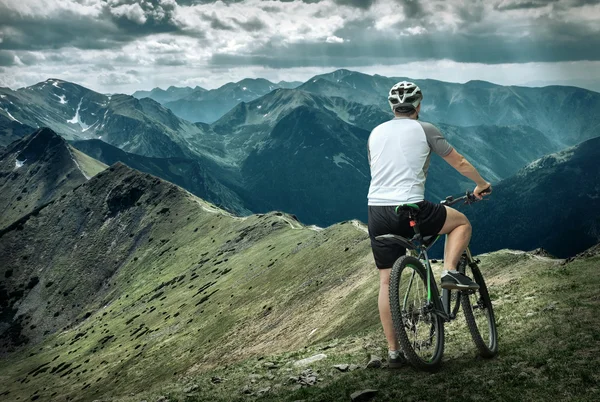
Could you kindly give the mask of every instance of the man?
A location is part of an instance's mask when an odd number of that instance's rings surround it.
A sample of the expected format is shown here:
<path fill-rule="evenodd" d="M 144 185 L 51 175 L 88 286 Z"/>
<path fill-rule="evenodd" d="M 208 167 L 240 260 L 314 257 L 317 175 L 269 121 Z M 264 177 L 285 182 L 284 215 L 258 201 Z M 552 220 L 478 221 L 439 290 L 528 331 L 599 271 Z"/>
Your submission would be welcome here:
<path fill-rule="evenodd" d="M 380 274 L 380 287 L 378 305 L 384 332 L 388 342 L 390 368 L 401 366 L 401 360 L 390 311 L 389 298 L 389 280 L 392 266 L 397 259 L 406 253 L 406 249 L 399 245 L 375 240 L 376 236 L 390 233 L 412 238 L 413 233 L 406 214 L 396 214 L 396 206 L 408 203 L 416 203 L 420 208 L 419 217 L 422 236 L 447 234 L 441 287 L 449 289 L 477 289 L 478 285 L 466 276 L 455 271 L 461 255 L 468 245 L 471 237 L 471 226 L 465 215 L 452 208 L 424 200 L 424 187 L 432 150 L 439 155 L 454 168 L 477 185 L 473 194 L 480 199 L 483 192 L 491 193 L 491 185 L 483 179 L 474 167 L 450 145 L 434 125 L 418 121 L 423 96 L 418 86 L 410 82 L 402 81 L 390 89 L 388 100 L 396 118 L 374 128 L 368 140 L 368 146 L 371 180 L 368 196 L 368 226 L 374 258 Z"/>

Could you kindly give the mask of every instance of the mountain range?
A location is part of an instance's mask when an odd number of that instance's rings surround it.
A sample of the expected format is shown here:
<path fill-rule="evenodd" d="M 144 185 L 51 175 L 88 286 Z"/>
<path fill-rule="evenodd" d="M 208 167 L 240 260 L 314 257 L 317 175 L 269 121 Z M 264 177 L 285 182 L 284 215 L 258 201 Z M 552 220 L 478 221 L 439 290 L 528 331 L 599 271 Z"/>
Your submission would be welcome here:
<path fill-rule="evenodd" d="M 297 89 L 328 96 L 336 96 L 370 105 L 377 105 L 383 110 L 390 110 L 385 95 L 396 82 L 403 80 L 415 81 L 423 91 L 424 97 L 420 116 L 423 120 L 435 123 L 444 123 L 457 126 L 495 125 L 500 126 L 523 125 L 532 127 L 542 132 L 551 140 L 561 147 L 573 145 L 598 135 L 600 100 L 600 93 L 576 87 L 552 86 L 537 88 L 510 86 L 502 86 L 483 81 L 470 81 L 464 84 L 452 83 L 426 79 L 417 81 L 403 77 L 390 78 L 377 75 L 372 76 L 346 70 L 339 70 L 332 73 L 317 76 L 303 84 Z"/>
<path fill-rule="evenodd" d="M 180 184 L 190 191 L 233 212 L 243 214 L 281 210 L 295 214 L 302 222 L 324 226 L 350 219 L 366 220 L 366 196 L 370 173 L 366 159 L 366 142 L 371 129 L 391 117 L 386 100 L 382 95 L 398 78 L 371 76 L 346 70 L 339 70 L 315 77 L 295 89 L 276 88 L 260 97 L 258 90 L 272 84 L 256 79 L 222 86 L 225 99 L 238 90 L 253 94 L 254 100 L 240 102 L 213 123 L 191 123 L 174 115 L 170 110 L 148 98 L 138 99 L 125 95 L 104 96 L 79 86 L 52 79 L 34 86 L 14 91 L 2 88 L 0 120 L 16 126 L 16 119 L 30 127 L 46 124 L 106 164 L 113 164 L 117 158 L 125 158 L 141 170 Z M 525 88 L 521 87 L 504 87 L 480 81 L 458 84 L 429 80 L 419 80 L 425 96 L 421 118 L 435 122 L 458 151 L 462 153 L 494 184 L 511 176 L 533 160 L 597 136 L 600 93 L 570 87 Z M 470 182 L 433 155 L 427 186 L 426 198 L 436 201 L 471 187 Z M 95 106 L 112 124 L 104 125 L 88 120 L 98 115 Z M 63 121 L 74 114 L 89 128 Z M 2 138 L 19 137 L 12 128 L 5 128 Z M 103 145 L 98 139 L 123 150 L 125 154 Z M 156 159 L 134 162 L 134 155 Z"/>
<path fill-rule="evenodd" d="M 245 79 L 235 83 L 228 83 L 216 89 L 208 90 L 198 87 L 194 89 L 187 87 L 183 88 L 171 87 L 166 90 L 156 88 L 149 92 L 145 91 L 137 91 L 132 95 L 137 98 L 150 97 L 171 110 L 179 117 L 194 122 L 212 123 L 221 117 L 238 103 L 252 101 L 278 88 L 295 88 L 302 82 L 290 82 L 282 81 L 275 83 L 260 78 L 258 79 Z"/>
<path fill-rule="evenodd" d="M 362 370 L 368 360 L 385 352 L 376 306 L 378 280 L 365 225 L 357 221 L 342 222 L 323 229 L 302 225 L 291 215 L 280 212 L 236 217 L 175 185 L 117 162 L 95 174 L 71 158 L 72 146 L 51 131 L 44 128 L 10 145 L 0 158 L 4 178 L 24 171 L 31 180 L 11 179 L 13 195 L 21 188 L 51 182 L 59 171 L 69 174 L 50 198 L 0 231 L 0 395 L 7 400 L 215 400 L 219 401 L 246 400 L 250 394 L 269 400 L 347 400 L 353 391 L 376 387 L 383 399 L 425 399 L 430 391 L 420 386 L 396 388 L 397 376 L 381 375 L 376 369 Z M 598 330 L 597 320 L 589 320 L 597 305 L 586 302 L 573 310 L 573 300 L 593 301 L 599 284 L 597 246 L 570 261 L 552 259 L 540 253 L 502 251 L 481 256 L 502 336 L 502 359 L 478 361 L 462 316 L 448 327 L 447 370 L 458 370 L 471 394 L 492 400 L 492 394 L 512 401 L 525 393 L 549 398 L 597 366 L 599 357 L 580 340 L 593 338 Z M 578 147 L 540 159 L 516 175 L 525 182 L 536 181 L 535 196 L 555 191 L 552 175 L 558 174 L 575 184 L 597 160 L 597 139 Z M 455 391 L 452 380 L 444 376 L 430 380 L 448 386 L 443 395 L 461 399 L 465 388 Z M 300 107 L 298 118 L 332 125 L 331 115 L 303 116 L 311 111 Z M 575 386 L 568 392 L 576 399 L 589 400 L 595 393 L 588 387 Z M 399 373 L 419 386 L 423 381 L 423 374 L 406 368 Z M 362 133 L 349 125 L 336 128 L 342 138 Z M 277 129 L 275 138 L 283 144 L 296 141 Z M 483 375 L 497 379 L 483 388 L 476 380 Z M 341 362 L 353 363 L 353 368 L 334 367 Z M 515 383 L 515 369 L 525 373 Z M 436 275 L 442 270 L 441 264 L 434 264 Z M 545 236 L 562 233 L 546 229 Z M 597 177 L 589 176 L 589 183 L 597 183 Z M 579 336 L 571 336 L 575 326 Z"/>
<path fill-rule="evenodd" d="M 196 126 L 191 123 L 180 119 L 169 110 L 149 98 L 137 99 L 128 95 L 104 95 L 75 84 L 55 79 L 48 80 L 29 87 L 13 90 L 6 88 L 0 88 L 0 116 L 33 128 L 48 127 L 70 140 L 101 139 L 125 150 L 150 156 L 169 157 L 174 156 L 181 157 L 193 155 L 192 147 L 188 146 L 188 140 L 201 132 Z"/>
<path fill-rule="evenodd" d="M 206 92 L 207 90 L 201 87 L 197 86 L 195 88 L 187 87 L 182 87 L 170 86 L 165 90 L 157 87 L 149 91 L 140 90 L 133 93 L 132 96 L 138 99 L 141 99 L 147 97 L 152 99 L 162 104 L 180 99 L 185 97 L 189 95 L 194 92 Z"/>

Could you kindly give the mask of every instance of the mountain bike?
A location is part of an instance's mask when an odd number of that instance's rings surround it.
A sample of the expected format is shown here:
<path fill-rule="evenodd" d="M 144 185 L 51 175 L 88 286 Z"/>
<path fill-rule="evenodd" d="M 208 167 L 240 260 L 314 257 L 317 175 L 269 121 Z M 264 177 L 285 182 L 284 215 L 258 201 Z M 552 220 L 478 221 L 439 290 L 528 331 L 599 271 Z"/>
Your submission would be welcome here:
<path fill-rule="evenodd" d="M 480 355 L 485 358 L 494 357 L 498 352 L 497 332 L 492 304 L 482 273 L 477 264 L 481 262 L 472 256 L 468 247 L 460 258 L 457 270 L 473 279 L 479 286 L 479 290 L 453 290 L 443 289 L 440 296 L 427 252 L 441 236 L 421 236 L 418 217 L 419 207 L 415 204 L 405 204 L 397 207 L 397 212 L 406 211 L 415 234 L 411 239 L 392 234 L 377 236 L 377 240 L 394 242 L 412 251 L 417 257 L 409 255 L 401 256 L 393 265 L 390 280 L 390 306 L 395 330 L 404 356 L 416 368 L 428 371 L 432 371 L 438 368 L 441 362 L 444 348 L 444 323 L 455 320 L 461 306 L 472 338 Z M 472 204 L 479 200 L 468 190 L 464 196 L 456 198 L 451 196 L 442 201 L 443 205 L 451 206 L 459 203 Z"/>

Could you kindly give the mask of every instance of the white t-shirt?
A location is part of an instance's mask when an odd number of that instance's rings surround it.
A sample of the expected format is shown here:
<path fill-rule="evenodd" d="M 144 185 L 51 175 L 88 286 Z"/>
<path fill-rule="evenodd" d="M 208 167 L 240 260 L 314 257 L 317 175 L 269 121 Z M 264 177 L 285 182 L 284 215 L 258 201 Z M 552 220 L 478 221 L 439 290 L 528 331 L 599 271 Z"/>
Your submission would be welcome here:
<path fill-rule="evenodd" d="M 430 160 L 431 151 L 435 152 L 442 157 L 448 155 L 453 149 L 440 132 L 434 125 L 409 118 L 397 117 L 374 128 L 371 133 L 368 142 L 368 148 L 371 173 L 371 181 L 368 196 L 368 205 L 377 206 L 386 206 L 420 202 L 424 200 L 425 183 Z"/>

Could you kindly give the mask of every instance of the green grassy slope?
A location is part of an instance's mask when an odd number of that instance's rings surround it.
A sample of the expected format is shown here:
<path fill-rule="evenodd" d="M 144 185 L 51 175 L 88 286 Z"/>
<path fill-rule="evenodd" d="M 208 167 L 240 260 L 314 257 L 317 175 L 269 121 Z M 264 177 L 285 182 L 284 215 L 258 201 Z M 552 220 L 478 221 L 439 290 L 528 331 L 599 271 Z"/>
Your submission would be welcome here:
<path fill-rule="evenodd" d="M 310 341 L 347 335 L 360 328 L 378 325 L 374 300 L 377 284 L 365 231 L 348 222 L 320 231 L 302 227 L 289 216 L 275 213 L 244 218 L 232 217 L 177 187 L 119 164 L 108 169 L 41 211 L 22 220 L 20 227 L 0 234 L 0 273 L 4 278 L 11 269 L 5 284 L 9 307 L 3 312 L 12 314 L 10 332 L 19 335 L 3 341 L 2 384 L 13 397 L 30 398 L 36 390 L 42 397 L 88 399 L 98 395 L 119 395 L 141 391 L 178 374 L 217 366 L 222 361 L 237 361 L 255 355 L 298 348 Z"/>
<path fill-rule="evenodd" d="M 599 365 L 600 323 L 596 316 L 599 305 L 597 290 L 600 281 L 597 270 L 600 263 L 600 249 L 568 263 L 519 251 L 505 250 L 481 256 L 481 265 L 488 279 L 498 323 L 500 352 L 496 358 L 489 360 L 478 358 L 464 321 L 462 311 L 454 322 L 446 325 L 446 344 L 444 362 L 440 371 L 432 374 L 420 372 L 408 367 L 397 370 L 364 369 L 370 354 L 385 356 L 387 346 L 378 327 L 353 328 L 356 334 L 314 343 L 307 339 L 307 347 L 284 353 L 274 353 L 251 358 L 234 365 L 224 365 L 204 373 L 189 373 L 151 391 L 115 399 L 121 401 L 157 400 L 163 395 L 173 402 L 258 400 L 263 401 L 349 401 L 351 393 L 366 389 L 378 389 L 374 401 L 473 400 L 515 401 L 530 400 L 564 400 L 587 401 L 598 400 L 600 379 L 597 369 Z M 318 377 L 316 386 L 299 385 L 295 380 L 308 368 Z M 294 361 L 324 352 L 328 358 L 306 366 L 296 367 Z M 341 372 L 332 366 L 340 363 L 360 365 L 360 369 L 349 372 Z M 269 368 L 271 362 L 275 362 L 279 368 Z M 214 376 L 223 380 L 214 384 Z M 435 270 L 442 270 L 439 263 Z"/>
<path fill-rule="evenodd" d="M 75 148 L 71 146 L 69 146 L 72 155 L 78 166 L 84 174 L 88 177 L 92 177 L 104 170 L 109 166 L 89 156 Z"/>
<path fill-rule="evenodd" d="M 482 267 L 489 281 L 499 323 L 500 355 L 490 362 L 476 359 L 462 317 L 448 327 L 446 360 L 443 371 L 432 376 L 406 369 L 391 373 L 371 369 L 340 373 L 330 366 L 339 363 L 364 364 L 367 354 L 385 352 L 376 306 L 378 280 L 364 226 L 348 221 L 322 230 L 302 226 L 289 215 L 274 213 L 237 218 L 160 179 L 116 164 L 0 235 L 1 322 L 0 396 L 9 400 L 158 400 L 164 394 L 172 401 L 238 400 L 256 397 L 240 392 L 247 384 L 251 393 L 270 387 L 263 400 L 347 400 L 352 391 L 373 387 L 381 390 L 377 400 L 495 399 L 500 400 L 543 399 L 559 396 L 563 399 L 594 399 L 597 383 L 599 322 L 596 318 L 599 256 L 591 255 L 567 263 L 520 252 L 504 251 L 482 256 Z M 322 352 L 329 357 L 310 366 L 322 380 L 315 386 L 301 388 L 288 377 L 298 375 L 307 367 L 294 367 L 292 361 Z M 278 369 L 268 369 L 264 362 L 277 362 Z M 223 383 L 212 383 L 212 376 L 222 377 Z"/>

